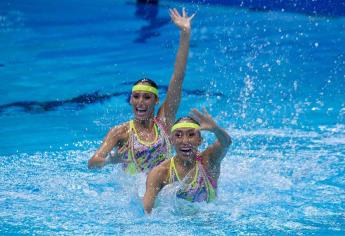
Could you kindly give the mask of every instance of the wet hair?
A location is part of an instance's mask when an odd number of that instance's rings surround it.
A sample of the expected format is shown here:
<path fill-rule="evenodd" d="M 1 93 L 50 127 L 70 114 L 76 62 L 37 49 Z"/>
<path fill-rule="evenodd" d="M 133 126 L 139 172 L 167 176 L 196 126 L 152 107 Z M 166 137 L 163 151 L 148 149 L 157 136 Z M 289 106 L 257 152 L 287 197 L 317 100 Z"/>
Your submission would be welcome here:
<path fill-rule="evenodd" d="M 141 83 L 147 83 L 151 86 L 157 89 L 158 89 L 158 87 L 156 83 L 152 80 L 148 78 L 144 77 L 145 78 L 140 79 L 133 84 L 133 86 L 138 84 Z"/>
<path fill-rule="evenodd" d="M 199 122 L 198 122 L 193 118 L 189 116 L 185 116 L 183 117 L 182 117 L 176 120 L 174 124 L 172 125 L 174 125 L 181 122 L 181 121 L 185 120 L 189 120 L 189 122 L 194 123 L 200 126 Z"/>

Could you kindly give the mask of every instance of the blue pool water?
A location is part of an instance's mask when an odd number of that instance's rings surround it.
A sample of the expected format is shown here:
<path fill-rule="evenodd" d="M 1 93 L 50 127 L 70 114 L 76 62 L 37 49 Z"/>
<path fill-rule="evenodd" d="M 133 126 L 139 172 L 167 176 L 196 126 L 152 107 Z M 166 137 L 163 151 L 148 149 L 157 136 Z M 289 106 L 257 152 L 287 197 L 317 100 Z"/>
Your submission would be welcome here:
<path fill-rule="evenodd" d="M 194 4 L 162 0 L 159 7 L 141 8 L 132 1 L 113 0 L 90 1 L 18 1 L 0 2 L 0 134 L 0 234 L 77 235 L 93 234 L 160 235 L 230 235 L 344 235 L 345 229 L 345 18 L 340 16 L 318 16 L 286 11 L 256 11 L 224 5 Z M 160 84 L 163 97 L 172 71 L 178 40 L 178 30 L 169 22 L 168 7 L 182 7 L 198 12 L 194 20 L 190 54 L 179 115 L 186 114 L 193 107 L 207 107 L 215 118 L 232 135 L 233 143 L 223 162 L 217 202 L 209 204 L 186 204 L 175 199 L 170 188 L 161 195 L 159 205 L 150 217 L 143 214 L 140 198 L 145 177 L 140 175 L 135 177 L 126 176 L 116 165 L 99 170 L 87 170 L 87 161 L 97 148 L 110 127 L 131 119 L 131 109 L 127 101 L 132 82 L 143 76 L 148 76 Z M 206 133 L 204 137 L 208 144 L 214 138 Z"/>

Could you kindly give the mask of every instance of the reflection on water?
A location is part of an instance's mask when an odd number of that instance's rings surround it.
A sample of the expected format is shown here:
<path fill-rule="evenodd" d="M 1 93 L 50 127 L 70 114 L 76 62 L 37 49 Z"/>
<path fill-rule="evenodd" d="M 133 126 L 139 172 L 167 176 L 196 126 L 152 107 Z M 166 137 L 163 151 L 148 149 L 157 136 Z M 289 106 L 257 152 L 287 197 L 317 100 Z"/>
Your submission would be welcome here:
<path fill-rule="evenodd" d="M 170 19 L 166 17 L 162 18 L 159 18 L 158 15 L 159 10 L 158 1 L 149 1 L 151 3 L 146 3 L 147 1 L 138 1 L 136 8 L 135 16 L 141 19 L 146 21 L 147 24 L 146 24 L 139 29 L 137 38 L 133 41 L 136 43 L 146 43 L 147 40 L 154 37 L 158 37 L 160 34 L 158 30 L 165 25 L 169 23 Z"/>

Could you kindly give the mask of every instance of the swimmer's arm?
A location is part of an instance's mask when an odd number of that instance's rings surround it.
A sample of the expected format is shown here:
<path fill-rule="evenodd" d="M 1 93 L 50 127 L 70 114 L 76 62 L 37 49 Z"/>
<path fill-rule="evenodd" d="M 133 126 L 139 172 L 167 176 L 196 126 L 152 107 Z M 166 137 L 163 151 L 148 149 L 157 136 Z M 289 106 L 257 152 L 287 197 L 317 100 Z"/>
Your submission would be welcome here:
<path fill-rule="evenodd" d="M 207 156 L 211 157 L 210 161 L 211 160 L 216 163 L 221 161 L 225 155 L 228 148 L 230 146 L 232 142 L 231 138 L 227 132 L 222 128 L 217 125 L 216 123 L 208 113 L 206 109 L 204 108 L 202 113 L 195 109 L 192 110 L 192 115 L 200 124 L 200 129 L 209 131 L 215 134 L 217 139 L 215 143 L 209 146 L 204 152 Z"/>
<path fill-rule="evenodd" d="M 115 156 L 108 156 L 110 155 L 110 151 L 116 146 L 118 146 L 120 141 L 124 139 L 124 134 L 126 134 L 127 129 L 125 125 L 123 125 L 112 128 L 105 137 L 101 146 L 92 157 L 88 162 L 88 168 L 101 168 L 106 165 L 111 163 L 115 164 L 120 162 L 119 156 L 117 150 Z"/>
<path fill-rule="evenodd" d="M 166 122 L 167 128 L 170 128 L 175 119 L 176 114 L 181 100 L 182 84 L 184 79 L 186 68 L 190 43 L 191 21 L 194 16 L 194 14 L 188 18 L 184 9 L 181 16 L 176 9 L 170 9 L 170 14 L 171 18 L 174 23 L 180 30 L 180 41 L 173 72 L 169 85 L 166 98 L 161 108 L 160 108 L 158 116 L 160 117 L 164 117 Z"/>
<path fill-rule="evenodd" d="M 231 138 L 226 131 L 222 128 L 218 126 L 217 126 L 213 128 L 215 129 L 210 130 L 210 132 L 213 132 L 216 136 L 217 139 L 215 143 L 209 146 L 205 151 L 210 158 L 210 160 L 216 163 L 219 163 L 224 157 L 228 149 L 232 142 Z"/>
<path fill-rule="evenodd" d="M 143 198 L 143 203 L 144 209 L 146 214 L 150 214 L 154 205 L 155 200 L 157 196 L 161 189 L 165 186 L 167 182 L 165 180 L 166 178 L 166 174 L 164 170 L 161 166 L 157 166 L 148 174 L 146 182 L 146 191 Z"/>

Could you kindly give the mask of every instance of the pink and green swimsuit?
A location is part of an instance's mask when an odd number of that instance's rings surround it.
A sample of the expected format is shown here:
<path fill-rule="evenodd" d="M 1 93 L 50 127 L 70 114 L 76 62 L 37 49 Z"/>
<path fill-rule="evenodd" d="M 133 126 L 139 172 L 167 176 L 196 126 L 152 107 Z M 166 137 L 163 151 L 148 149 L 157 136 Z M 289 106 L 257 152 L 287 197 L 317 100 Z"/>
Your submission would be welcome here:
<path fill-rule="evenodd" d="M 123 169 L 131 174 L 135 174 L 139 172 L 143 172 L 147 173 L 154 167 L 158 165 L 166 159 L 169 158 L 170 150 L 170 143 L 168 137 L 168 135 L 164 129 L 163 125 L 156 119 L 154 119 L 154 125 L 155 133 L 156 137 L 154 141 L 150 143 L 140 140 L 140 139 L 135 128 L 133 120 L 129 122 L 130 127 L 130 131 L 128 143 L 128 151 L 124 154 L 122 158 L 128 161 L 128 163 L 123 164 Z"/>
<path fill-rule="evenodd" d="M 217 182 L 211 178 L 204 168 L 201 162 L 201 157 L 198 156 L 197 159 L 195 174 L 194 178 L 191 183 L 187 184 L 183 183 L 183 181 L 179 178 L 174 162 L 174 158 L 171 158 L 170 165 L 170 169 L 169 171 L 170 175 L 169 182 L 172 183 L 178 180 L 181 184 L 181 188 L 177 191 L 177 197 L 193 202 L 200 202 L 204 201 L 209 202 L 216 198 Z"/>

